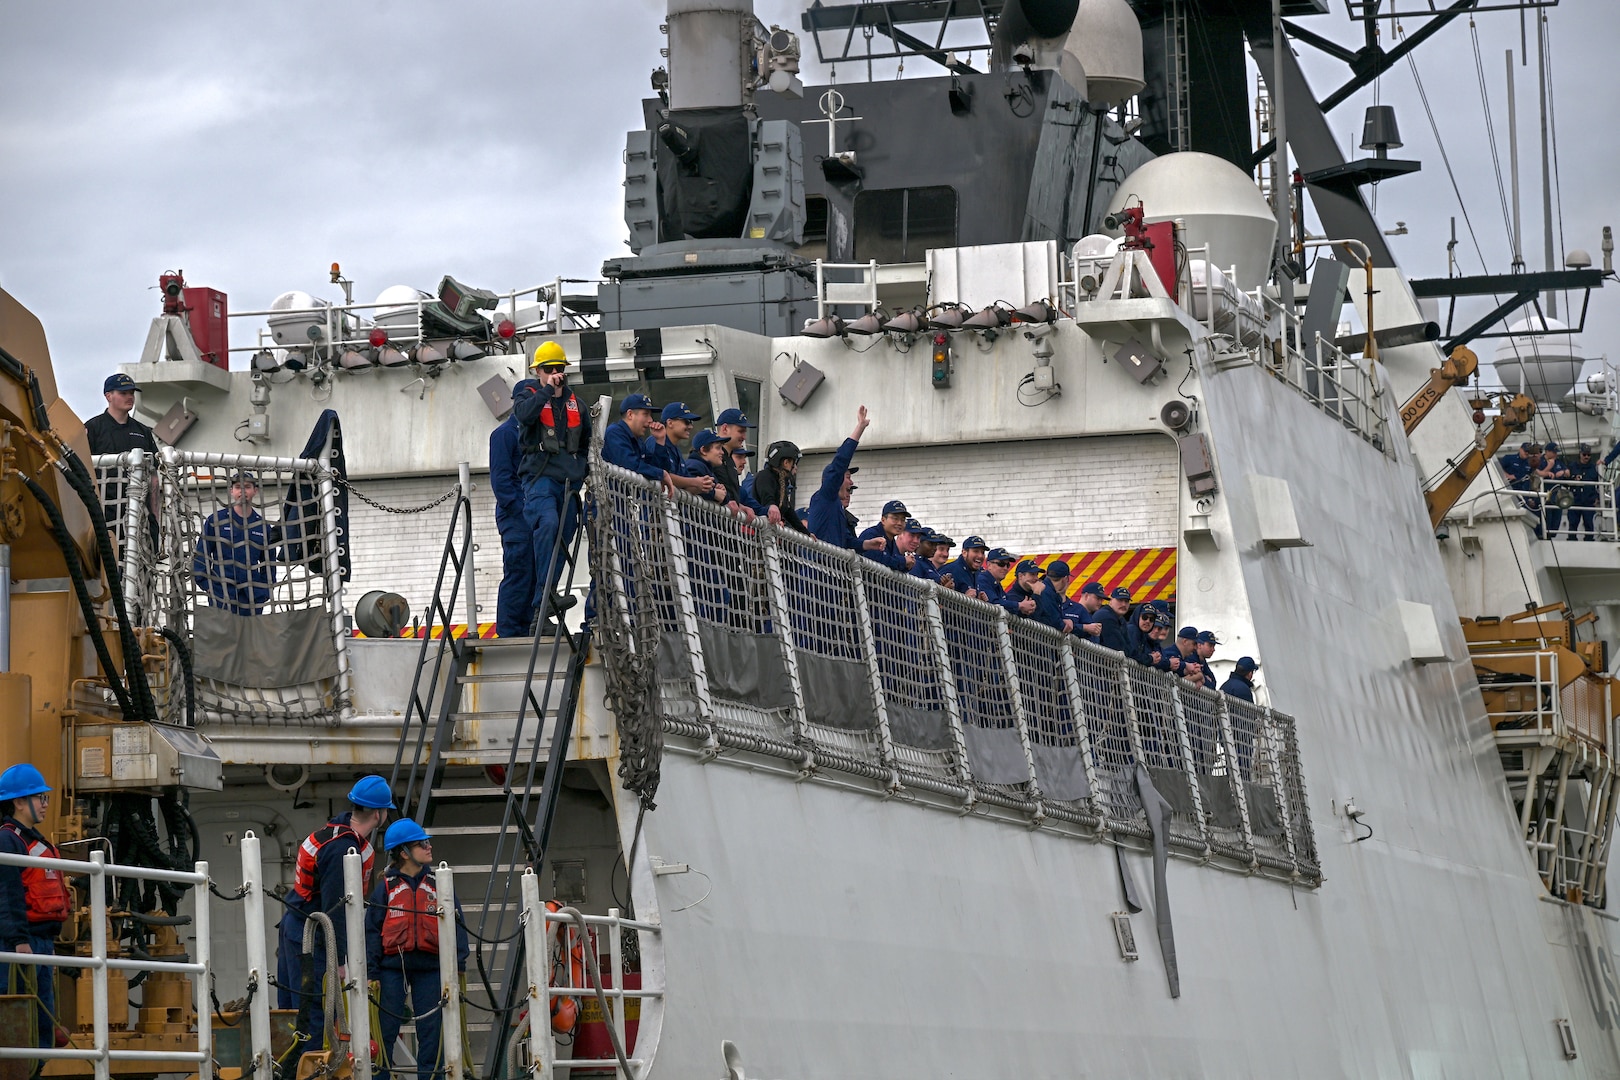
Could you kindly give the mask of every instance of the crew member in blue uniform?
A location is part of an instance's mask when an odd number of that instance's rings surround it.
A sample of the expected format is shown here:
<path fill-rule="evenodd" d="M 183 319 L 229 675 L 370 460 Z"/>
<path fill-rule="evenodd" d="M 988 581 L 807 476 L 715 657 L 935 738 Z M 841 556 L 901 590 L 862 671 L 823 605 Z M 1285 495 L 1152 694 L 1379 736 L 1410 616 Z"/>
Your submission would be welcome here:
<path fill-rule="evenodd" d="M 1231 697 L 1253 703 L 1253 686 L 1254 674 L 1260 666 L 1252 657 L 1244 656 L 1239 658 L 1232 674 L 1220 687 L 1221 692 Z"/>
<path fill-rule="evenodd" d="M 999 603 L 1006 593 L 1002 582 L 1013 565 L 1017 560 L 1015 555 L 1003 548 L 998 547 L 986 553 L 984 560 L 984 567 L 978 571 L 974 586 L 982 599 L 989 603 Z"/>
<path fill-rule="evenodd" d="M 1198 659 L 1196 644 L 1199 632 L 1194 626 L 1184 626 L 1178 632 L 1172 648 L 1164 650 L 1160 665 L 1161 669 L 1178 675 L 1182 674 L 1182 669 L 1186 661 Z"/>
<path fill-rule="evenodd" d="M 1581 539 L 1589 541 L 1596 538 L 1595 519 L 1600 497 L 1600 474 L 1589 444 L 1580 444 L 1577 461 L 1569 467 L 1568 480 L 1572 482 L 1571 487 L 1574 503 L 1569 512 L 1569 536 L 1570 540 Z M 1583 538 L 1580 534 L 1583 529 L 1586 534 Z"/>
<path fill-rule="evenodd" d="M 1541 480 L 1542 500 L 1545 506 L 1545 533 L 1547 538 L 1554 538 L 1562 526 L 1563 510 L 1550 497 L 1553 490 L 1564 480 L 1569 478 L 1570 470 L 1559 455 L 1557 444 L 1549 441 L 1543 448 L 1542 457 L 1535 467 L 1535 475 Z"/>
<path fill-rule="evenodd" d="M 884 504 L 879 523 L 861 532 L 858 537 L 861 555 L 899 573 L 907 573 L 915 561 L 915 555 L 900 550 L 896 540 L 906 528 L 910 515 L 903 501 L 895 499 Z"/>
<path fill-rule="evenodd" d="M 751 499 L 754 499 L 754 483 L 757 473 L 752 470 L 752 459 L 756 457 L 757 450 L 744 446 L 732 449 L 730 455 L 732 464 L 739 478 L 739 489 Z M 765 505 L 762 500 L 755 500 L 760 502 Z"/>
<path fill-rule="evenodd" d="M 687 476 L 682 472 L 671 472 L 660 465 L 649 450 L 647 441 L 655 406 L 645 394 L 634 393 L 627 396 L 621 404 L 621 419 L 610 425 L 604 433 L 603 454 L 604 461 L 661 484 L 670 489 L 678 488 L 706 496 L 716 484 L 713 477 Z"/>
<path fill-rule="evenodd" d="M 971 598 L 983 599 L 976 589 L 977 575 L 983 568 L 988 547 L 983 539 L 976 535 L 971 535 L 962 542 L 960 555 L 940 568 L 937 580 L 943 585 Z"/>
<path fill-rule="evenodd" d="M 338 966 L 340 984 L 347 978 L 347 923 L 342 907 L 344 894 L 343 859 L 350 850 L 359 852 L 363 861 L 362 880 L 370 880 L 375 856 L 371 835 L 385 825 L 388 811 L 396 808 L 387 780 L 371 774 L 357 781 L 348 794 L 349 809 L 306 837 L 296 852 L 294 885 L 285 898 L 286 911 L 280 923 L 278 941 L 278 1008 L 298 1010 L 295 1037 L 301 1044 L 286 1060 L 286 1077 L 290 1079 L 302 1053 L 323 1049 L 322 1005 L 325 965 L 334 961 Z M 332 923 L 337 956 L 328 958 L 323 931 L 316 931 L 314 953 L 306 960 L 301 952 L 306 920 L 315 912 L 324 912 Z"/>
<path fill-rule="evenodd" d="M 1534 486 L 1534 474 L 1539 461 L 1534 444 L 1528 441 L 1520 444 L 1518 451 L 1498 459 L 1511 491 L 1530 493 Z M 1537 537 L 1542 535 L 1540 512 L 1540 501 L 1531 495 L 1525 494 L 1519 497 L 1520 505 L 1535 517 L 1534 527 Z"/>
<path fill-rule="evenodd" d="M 1210 689 L 1215 689 L 1217 685 L 1215 676 L 1210 661 L 1216 648 L 1220 643 L 1217 637 L 1211 630 L 1201 630 L 1195 639 L 1195 652 L 1203 665 L 1205 685 Z"/>
<path fill-rule="evenodd" d="M 1126 587 L 1115 587 L 1109 595 L 1108 605 L 1098 612 L 1100 627 L 1099 642 L 1103 647 L 1124 653 L 1128 652 L 1129 644 L 1127 637 L 1127 620 L 1131 607 L 1131 594 Z"/>
<path fill-rule="evenodd" d="M 1146 666 L 1155 667 L 1163 657 L 1153 639 L 1153 631 L 1159 614 L 1150 604 L 1144 603 L 1139 605 L 1126 629 L 1127 646 L 1126 653 L 1132 659 Z"/>
<path fill-rule="evenodd" d="M 683 402 L 674 402 L 663 407 L 659 421 L 651 425 L 646 443 L 647 449 L 654 462 L 671 474 L 682 475 L 684 457 L 679 445 L 692 437 L 694 421 L 702 419 L 701 415 L 691 411 Z"/>
<path fill-rule="evenodd" d="M 571 608 L 578 599 L 572 595 L 558 596 L 553 592 L 579 524 L 580 491 L 587 473 L 591 425 L 589 412 L 565 382 L 565 370 L 568 362 L 560 344 L 548 340 L 537 347 L 531 364 L 531 376 L 513 387 L 514 411 L 520 426 L 523 457 L 519 471 L 524 483 L 524 515 L 531 532 L 536 565 L 535 586 L 537 621 L 542 622 Z"/>
<path fill-rule="evenodd" d="M 1100 582 L 1092 581 L 1086 583 L 1081 589 L 1077 603 L 1081 613 L 1080 620 L 1076 625 L 1076 634 L 1099 644 L 1102 632 L 1101 613 L 1106 603 L 1106 591 Z"/>
<path fill-rule="evenodd" d="M 931 530 L 925 539 L 931 542 L 931 552 L 928 557 L 928 579 L 937 581 L 941 570 L 952 561 L 951 552 L 955 545 L 954 539 L 936 530 Z"/>
<path fill-rule="evenodd" d="M 1069 633 L 1082 634 L 1082 626 L 1091 614 L 1075 599 L 1071 598 L 1068 594 L 1072 579 L 1072 569 L 1065 560 L 1053 560 L 1046 568 L 1046 581 L 1054 592 L 1063 618 L 1070 624 Z"/>
<path fill-rule="evenodd" d="M 855 529 L 847 508 L 854 483 L 853 475 L 859 468 L 851 464 L 861 437 L 869 425 L 868 409 L 863 404 L 857 411 L 857 422 L 850 436 L 845 439 L 823 470 L 819 486 L 810 498 L 807 510 L 806 523 L 811 534 L 828 544 L 848 550 L 855 550 L 858 546 Z"/>
<path fill-rule="evenodd" d="M 767 508 L 757 502 L 742 486 L 742 470 L 737 466 L 735 452 L 743 449 L 748 431 L 757 427 L 740 409 L 732 408 L 720 412 L 713 429 L 727 441 L 727 453 L 716 472 L 717 479 L 725 486 L 729 503 L 735 503 L 746 521 L 768 513 Z M 746 462 L 747 455 L 745 451 L 742 459 Z"/>
<path fill-rule="evenodd" d="M 213 513 L 204 522 L 193 559 L 193 576 L 198 589 L 209 596 L 211 605 L 244 616 L 260 614 L 269 603 L 274 572 L 271 560 L 279 541 L 279 529 L 266 522 L 253 505 L 259 489 L 255 475 L 250 472 L 238 472 L 231 477 L 230 504 Z"/>
<path fill-rule="evenodd" d="M 381 1057 L 372 1076 L 404 1080 L 407 1071 L 390 1066 L 404 1017 L 414 1016 L 416 1073 L 418 1080 L 431 1080 L 446 1073 L 440 1058 L 442 1018 L 437 1006 L 441 997 L 440 952 L 451 944 L 440 940 L 438 912 L 440 900 L 432 867 L 432 838 L 414 820 L 402 819 L 387 827 L 382 847 L 391 862 L 372 892 L 365 916 L 367 976 L 378 983 Z M 454 917 L 456 970 L 464 973 L 471 947 L 458 898 Z M 411 1010 L 407 1015 L 407 993 Z"/>
<path fill-rule="evenodd" d="M 1013 584 L 998 603 L 1011 614 L 1030 619 L 1060 631 L 1073 628 L 1062 615 L 1058 594 L 1044 578 L 1040 564 L 1031 558 L 1018 562 Z"/>
<path fill-rule="evenodd" d="M 499 637 L 524 636 L 534 624 L 535 561 L 532 543 L 533 535 L 524 518 L 523 489 L 519 471 L 522 457 L 520 426 L 514 413 L 491 432 L 489 443 L 490 484 L 496 503 L 495 519 L 502 544 L 502 578 L 498 593 L 495 633 Z"/>

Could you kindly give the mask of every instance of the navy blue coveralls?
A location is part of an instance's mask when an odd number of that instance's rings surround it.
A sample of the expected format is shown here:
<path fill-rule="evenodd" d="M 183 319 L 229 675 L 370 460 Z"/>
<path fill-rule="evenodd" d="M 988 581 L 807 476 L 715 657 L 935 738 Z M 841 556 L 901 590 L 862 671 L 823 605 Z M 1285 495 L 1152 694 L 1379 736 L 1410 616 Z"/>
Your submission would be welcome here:
<path fill-rule="evenodd" d="M 411 1014 L 415 1019 L 417 1071 L 418 1080 L 431 1080 L 436 1075 L 445 1075 L 440 1059 L 442 1017 L 436 1009 L 442 993 L 438 951 L 410 950 L 385 956 L 383 949 L 383 923 L 389 912 L 388 896 L 401 881 L 414 891 L 435 884 L 431 868 L 424 866 L 414 875 L 405 875 L 398 867 L 390 866 L 371 894 L 366 913 L 366 948 L 368 977 L 379 981 L 380 998 L 379 1021 L 383 1060 L 391 1062 L 406 1010 L 406 997 L 409 990 Z M 456 939 L 457 971 L 464 971 L 471 947 L 458 899 L 456 903 Z M 402 1077 L 406 1075 L 402 1070 L 390 1068 L 387 1075 Z"/>
<path fill-rule="evenodd" d="M 905 554 L 899 552 L 894 538 L 886 536 L 881 524 L 870 527 L 862 531 L 856 539 L 862 556 L 904 575 L 908 571 Z M 866 541 L 882 537 L 886 542 L 881 550 L 870 550 L 863 547 Z"/>
<path fill-rule="evenodd" d="M 691 475 L 685 472 L 683 459 L 678 447 L 672 439 L 666 442 L 660 442 L 656 436 L 649 435 L 644 441 L 644 446 L 646 459 L 665 471 L 675 476 Z"/>
<path fill-rule="evenodd" d="M 1547 491 L 1549 481 L 1555 485 L 1557 481 L 1569 478 L 1570 470 L 1560 457 L 1555 456 L 1552 462 L 1540 461 L 1537 467 L 1549 469 L 1551 476 L 1543 479 L 1544 495 Z M 1553 502 L 1548 501 L 1545 511 L 1546 527 L 1548 538 L 1552 537 L 1561 529 L 1564 511 Z"/>
<path fill-rule="evenodd" d="M 825 542 L 847 550 L 854 550 L 859 546 L 851 518 L 839 497 L 845 475 L 849 468 L 858 445 L 854 438 L 846 438 L 823 471 L 820 485 L 809 501 L 807 526 L 810 533 Z"/>
<path fill-rule="evenodd" d="M 1595 518 L 1600 494 L 1598 484 L 1600 476 L 1597 464 L 1591 461 L 1582 462 L 1577 459 L 1569 468 L 1569 480 L 1581 482 L 1571 488 L 1575 504 L 1569 511 L 1569 539 L 1583 538 L 1578 535 L 1584 527 L 1587 534 L 1583 539 L 1595 540 Z"/>
<path fill-rule="evenodd" d="M 1152 667 L 1157 666 L 1153 654 L 1158 651 L 1162 657 L 1162 650 L 1165 646 L 1164 642 L 1154 643 L 1148 633 L 1144 633 L 1138 624 L 1139 620 L 1131 623 L 1126 629 L 1127 648 L 1126 653 L 1132 659 L 1146 666 Z"/>
<path fill-rule="evenodd" d="M 513 389 L 514 413 L 521 428 L 523 455 L 520 472 L 524 483 L 524 514 L 531 531 L 536 565 L 536 603 L 550 595 L 578 527 L 580 506 L 579 491 L 588 470 L 587 450 L 590 439 L 590 415 L 565 382 L 560 388 L 561 394 L 550 394 L 538 380 L 524 379 Z M 559 549 L 553 566 L 553 547 Z"/>
<path fill-rule="evenodd" d="M 342 905 L 345 892 L 343 877 L 343 858 L 350 851 L 361 850 L 352 834 L 343 834 L 335 837 L 321 848 L 316 860 L 316 877 L 320 892 L 306 904 L 296 891 L 288 891 L 285 900 L 287 909 L 279 925 L 277 967 L 278 1009 L 298 1009 L 296 1029 L 307 1037 L 303 1052 L 321 1049 L 324 1044 L 322 1002 L 324 998 L 324 976 L 329 959 L 326 954 L 324 931 L 318 925 L 314 933 L 315 947 L 309 961 L 307 985 L 300 982 L 303 937 L 307 916 L 314 911 L 324 912 L 332 922 L 336 947 L 336 963 L 341 967 L 347 964 L 347 921 Z M 346 812 L 329 820 L 328 825 L 348 825 L 353 814 Z M 308 987 L 313 987 L 313 997 L 300 995 L 311 993 Z"/>
<path fill-rule="evenodd" d="M 257 511 L 250 509 L 246 519 L 231 505 L 212 513 L 204 522 L 193 560 L 193 575 L 197 587 L 208 595 L 212 606 L 243 616 L 259 614 L 269 602 L 274 574 L 270 562 L 272 550 L 279 542 L 278 530 L 268 524 Z"/>
<path fill-rule="evenodd" d="M 998 577 L 988 569 L 982 569 L 977 572 L 973 585 L 990 603 L 999 603 L 1004 596 L 1005 592 Z"/>
<path fill-rule="evenodd" d="M 1234 672 L 1219 688 L 1222 693 L 1234 698 L 1253 703 L 1252 685 Z"/>
<path fill-rule="evenodd" d="M 1096 613 L 1096 620 L 1102 628 L 1098 643 L 1104 647 L 1128 654 L 1129 648 L 1125 618 L 1119 615 L 1110 607 L 1105 606 Z"/>
<path fill-rule="evenodd" d="M 603 460 L 608 463 L 630 471 L 644 478 L 662 483 L 665 471 L 648 451 L 645 440 L 637 439 L 622 419 L 610 425 L 604 433 Z"/>
<path fill-rule="evenodd" d="M 499 589 L 495 632 L 498 637 L 514 637 L 526 635 L 534 622 L 535 596 L 535 562 L 532 531 L 525 520 L 523 488 L 520 473 L 522 454 L 520 426 L 514 414 L 492 431 L 489 442 L 490 483 L 496 502 L 496 523 L 501 538 L 503 574 Z"/>
<path fill-rule="evenodd" d="M 62 928 L 62 922 L 29 922 L 22 866 L 0 866 L 0 950 L 11 952 L 26 942 L 35 955 L 52 955 L 55 951 L 54 943 Z M 55 969 L 45 965 L 0 965 L 0 994 L 27 994 L 31 983 L 41 1006 L 34 1010 L 36 1026 L 36 1047 L 55 1048 Z M 0 829 L 0 852 L 15 855 L 28 855 L 31 843 L 46 842 L 43 834 L 7 815 L 0 824 L 8 824 L 18 830 Z"/>

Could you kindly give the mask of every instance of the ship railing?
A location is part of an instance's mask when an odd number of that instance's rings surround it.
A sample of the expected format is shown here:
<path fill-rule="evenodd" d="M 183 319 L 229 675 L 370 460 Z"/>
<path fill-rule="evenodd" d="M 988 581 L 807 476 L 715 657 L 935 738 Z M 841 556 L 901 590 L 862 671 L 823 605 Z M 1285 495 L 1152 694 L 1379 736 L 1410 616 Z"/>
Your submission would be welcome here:
<path fill-rule="evenodd" d="M 117 540 L 127 606 L 135 623 L 168 631 L 187 644 L 178 650 L 153 641 L 150 661 L 164 672 L 153 691 L 164 719 L 178 723 L 187 704 L 185 689 L 190 683 L 198 721 L 332 725 L 349 714 L 352 698 L 340 552 L 347 541 L 337 525 L 337 483 L 325 450 L 318 459 L 188 452 L 167 446 L 157 456 L 138 451 L 94 458 L 111 528 Z M 252 493 L 232 483 L 240 474 L 252 474 Z M 249 501 L 246 512 L 233 507 L 234 489 Z"/>
<path fill-rule="evenodd" d="M 1584 673 L 1566 681 L 1560 674 L 1560 665 L 1569 663 L 1562 650 L 1489 651 L 1490 671 L 1482 677 L 1482 690 L 1487 714 L 1499 745 L 1514 745 L 1538 742 L 1545 738 L 1577 740 L 1606 753 L 1612 745 L 1614 710 L 1610 681 Z"/>
<path fill-rule="evenodd" d="M 830 309 L 841 307 L 858 307 L 868 312 L 875 310 L 881 302 L 881 293 L 886 287 L 926 285 L 927 269 L 924 263 L 902 263 L 886 264 L 873 260 L 863 263 L 834 263 L 819 259 L 815 263 L 815 294 L 818 318 L 826 317 Z"/>
<path fill-rule="evenodd" d="M 541 899 L 539 880 L 531 867 L 521 878 L 527 974 L 528 1019 L 513 1032 L 508 1062 L 527 1070 L 535 1080 L 551 1080 L 559 1068 L 605 1075 L 610 1068 L 616 1080 L 634 1080 L 648 1072 L 661 1016 L 665 993 L 654 943 L 662 930 L 658 924 L 622 917 L 616 908 L 603 915 L 586 914 L 567 908 L 552 912 Z M 559 1056 L 559 1046 L 549 1022 L 555 1000 L 572 997 L 578 1004 L 579 1025 L 570 1044 L 571 1056 Z M 602 1024 L 607 1038 L 601 1057 L 581 1057 L 586 1025 Z M 581 971 L 557 957 L 583 956 Z"/>
<path fill-rule="evenodd" d="M 784 528 L 744 523 L 712 502 L 680 492 L 668 497 L 657 485 L 599 461 L 593 463 L 593 537 L 617 553 L 597 609 L 631 627 L 651 619 L 657 629 L 654 700 L 664 731 L 700 742 L 708 756 L 737 749 L 793 762 L 803 777 L 822 771 L 857 775 L 886 793 L 925 792 L 963 811 L 995 806 L 1038 825 L 1062 822 L 1102 836 L 1150 837 L 1136 767 L 1140 763 L 1171 808 L 1169 846 L 1184 853 L 1312 882 L 1319 876 L 1292 717 L 1196 687 L 1089 643 Z"/>
<path fill-rule="evenodd" d="M 1519 495 L 1522 504 L 1540 519 L 1540 538 L 1548 540 L 1595 540 L 1609 542 L 1620 540 L 1620 521 L 1617 517 L 1613 481 L 1605 479 L 1596 481 L 1560 480 L 1545 482 L 1540 494 Z"/>
<path fill-rule="evenodd" d="M 115 1064 L 144 1063 L 147 1068 L 117 1068 L 118 1074 L 174 1072 L 193 1073 L 200 1080 L 212 1080 L 214 1064 L 209 992 L 213 976 L 208 863 L 199 861 L 192 872 L 108 863 L 103 852 L 91 851 L 88 862 L 0 853 L 0 866 L 53 871 L 70 876 L 89 876 L 88 955 L 54 952 L 0 952 L 0 965 L 12 965 L 11 970 L 28 972 L 33 980 L 54 978 L 57 968 L 90 973 L 89 1032 L 82 1031 L 84 1017 L 74 1017 L 82 1029 L 70 1032 L 67 1047 L 0 1046 L 0 1061 L 91 1061 L 96 1080 L 111 1080 Z M 194 898 L 192 957 L 168 960 L 114 955 L 108 939 L 110 881 L 157 881 L 190 888 Z M 194 1049 L 137 1049 L 112 1036 L 130 1031 L 128 992 L 112 993 L 109 971 L 143 973 L 168 973 L 189 977 L 195 993 L 196 1027 Z M 28 1008 L 26 1039 L 35 1036 L 36 1010 L 42 1007 L 36 999 Z M 56 1016 L 45 1018 L 48 1031 L 66 1014 L 60 996 Z M 268 986 L 262 988 L 268 1009 Z M 268 1015 L 266 1011 L 266 1044 L 268 1040 Z"/>

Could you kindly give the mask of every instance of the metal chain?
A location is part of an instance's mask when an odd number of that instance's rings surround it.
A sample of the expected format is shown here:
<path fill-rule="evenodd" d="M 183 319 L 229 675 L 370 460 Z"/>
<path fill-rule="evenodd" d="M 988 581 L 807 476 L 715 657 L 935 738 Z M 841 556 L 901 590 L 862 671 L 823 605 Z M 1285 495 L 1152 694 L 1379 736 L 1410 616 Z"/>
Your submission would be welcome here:
<path fill-rule="evenodd" d="M 423 513 L 433 509 L 460 495 L 461 487 L 459 483 L 455 484 L 442 495 L 430 502 L 415 507 L 396 507 L 385 504 L 365 494 L 355 487 L 345 478 L 334 473 L 332 478 L 335 484 L 345 488 L 363 503 L 383 512 L 400 515 L 407 515 Z"/>

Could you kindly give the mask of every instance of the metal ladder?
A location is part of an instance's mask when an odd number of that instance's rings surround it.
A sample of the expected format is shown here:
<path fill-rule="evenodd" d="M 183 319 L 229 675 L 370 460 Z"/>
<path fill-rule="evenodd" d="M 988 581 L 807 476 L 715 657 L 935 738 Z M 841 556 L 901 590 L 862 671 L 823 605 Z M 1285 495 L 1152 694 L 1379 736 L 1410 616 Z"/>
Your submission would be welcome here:
<path fill-rule="evenodd" d="M 1167 78 L 1167 135 L 1172 153 L 1191 149 L 1190 126 L 1190 108 L 1188 23 L 1183 0 L 1166 0 L 1164 8 L 1164 29 Z"/>
<path fill-rule="evenodd" d="M 458 865 L 460 874 L 483 873 L 486 879 L 481 900 L 472 886 L 462 892 L 463 912 L 474 950 L 468 973 L 468 998 L 474 1009 L 490 1016 L 489 1022 L 468 1025 L 488 1032 L 485 1075 L 498 1075 L 504 1063 L 506 1036 L 525 997 L 520 878 L 526 869 L 542 869 L 554 824 L 591 637 L 589 622 L 578 633 L 559 632 L 528 639 L 523 672 L 472 673 L 472 659 L 503 647 L 503 643 L 449 637 L 449 612 L 460 587 L 471 539 L 470 509 L 464 497 L 457 505 L 445 547 L 425 634 L 439 624 L 445 628 L 436 650 L 425 637 L 397 750 L 393 778 L 402 815 L 411 816 L 437 836 L 477 838 L 492 844 L 487 865 Z M 482 683 L 520 683 L 510 743 L 496 786 L 459 786 L 446 780 L 446 764 L 459 722 L 480 714 L 462 711 L 464 688 Z M 586 533 L 583 522 L 566 548 L 560 535 L 550 557 L 562 593 L 572 590 Z M 470 808 L 479 823 L 434 827 L 436 809 L 453 801 Z M 542 771 L 539 759 L 542 746 L 550 747 Z M 520 760 L 526 735 L 530 736 L 526 757 Z"/>

